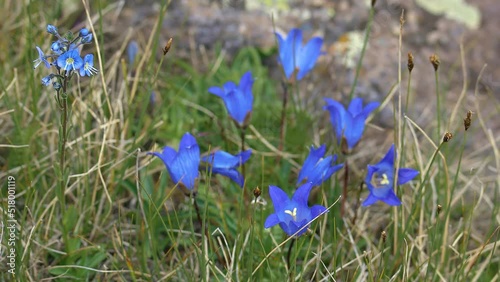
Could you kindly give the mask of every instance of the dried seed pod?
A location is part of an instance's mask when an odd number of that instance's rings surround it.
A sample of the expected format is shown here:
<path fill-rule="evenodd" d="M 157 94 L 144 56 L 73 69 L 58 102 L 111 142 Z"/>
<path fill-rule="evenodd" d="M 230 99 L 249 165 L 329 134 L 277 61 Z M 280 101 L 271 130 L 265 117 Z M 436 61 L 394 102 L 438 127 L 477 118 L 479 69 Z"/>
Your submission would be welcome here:
<path fill-rule="evenodd" d="M 436 72 L 438 70 L 440 63 L 439 57 L 435 54 L 434 54 L 429 57 L 430 61 L 433 66 Z"/>
<path fill-rule="evenodd" d="M 253 191 L 254 197 L 257 198 L 261 195 L 261 191 L 259 187 L 256 187 Z"/>
<path fill-rule="evenodd" d="M 437 206 L 437 214 L 439 215 L 442 210 L 442 207 L 439 203 Z"/>
<path fill-rule="evenodd" d="M 172 44 L 173 38 L 169 38 L 169 39 L 166 44 L 164 48 L 163 49 L 163 54 L 166 55 L 170 49 Z"/>
<path fill-rule="evenodd" d="M 386 232 L 384 231 L 382 231 L 381 234 L 382 242 L 385 244 L 387 236 Z"/>
<path fill-rule="evenodd" d="M 411 72 L 413 70 L 414 66 L 414 58 L 412 53 L 410 51 L 408 54 L 408 62 L 407 64 L 409 72 Z"/>
<path fill-rule="evenodd" d="M 468 110 L 467 115 L 466 113 L 466 118 L 464 120 L 464 127 L 466 131 L 468 130 L 471 124 L 472 120 L 472 111 Z"/>
<path fill-rule="evenodd" d="M 453 138 L 453 134 L 450 132 L 446 132 L 443 138 L 443 142 L 447 142 L 451 140 Z"/>

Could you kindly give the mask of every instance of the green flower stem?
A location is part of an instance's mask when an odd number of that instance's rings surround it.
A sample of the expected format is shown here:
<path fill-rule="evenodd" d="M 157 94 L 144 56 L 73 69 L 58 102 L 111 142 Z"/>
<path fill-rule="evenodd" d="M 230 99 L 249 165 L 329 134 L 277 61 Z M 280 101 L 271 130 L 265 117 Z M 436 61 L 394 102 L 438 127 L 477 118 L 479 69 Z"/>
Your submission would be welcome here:
<path fill-rule="evenodd" d="M 207 222 L 202 220 L 200 209 L 197 203 L 196 198 L 196 194 L 190 194 L 192 195 L 187 195 L 188 197 L 192 197 L 193 203 L 193 205 L 195 209 L 198 221 L 200 225 L 203 230 L 205 236 L 208 243 L 209 250 L 214 250 L 219 262 L 223 265 L 225 265 L 224 260 L 220 253 L 215 248 L 208 230 Z M 201 247 L 203 244 L 199 248 L 203 248 Z M 203 238 L 202 241 L 203 243 Z"/>
<path fill-rule="evenodd" d="M 240 128 L 241 148 L 241 152 L 245 151 L 245 139 L 246 135 L 245 133 L 246 129 L 247 128 L 244 127 Z M 245 179 L 246 174 L 245 173 L 245 163 L 243 163 L 241 164 L 242 170 L 242 174 Z"/>
<path fill-rule="evenodd" d="M 297 239 L 298 238 L 292 238 L 290 243 L 287 255 L 287 263 L 289 274 L 289 281 L 294 281 L 293 276 L 294 278 L 295 268 L 295 264 L 291 265 L 291 257 L 293 246 L 294 246 Z M 293 266 L 293 270 L 292 268 Z"/>
<path fill-rule="evenodd" d="M 69 240 L 68 219 L 65 218 L 66 211 L 66 207 L 65 194 L 67 178 L 65 156 L 66 158 L 67 129 L 68 118 L 67 87 L 68 82 L 69 78 L 65 77 L 63 81 L 62 96 L 58 91 L 57 98 L 61 108 L 61 124 L 59 130 L 59 157 L 60 155 L 59 164 L 60 173 L 59 178 L 59 188 L 56 193 L 60 204 L 61 209 L 62 221 L 62 233 L 65 247 L 68 252 L 70 251 Z"/>
<path fill-rule="evenodd" d="M 442 133 L 441 130 L 441 102 L 439 90 L 439 81 L 438 70 L 436 70 L 435 73 L 435 77 L 436 97 L 436 102 L 437 110 L 436 108 L 437 122 L 437 134 L 438 138 L 440 138 Z"/>
<path fill-rule="evenodd" d="M 345 215 L 345 204 L 347 196 L 347 192 L 348 178 L 349 170 L 348 161 L 346 157 L 344 168 L 344 178 L 342 194 L 341 203 L 340 212 L 342 219 Z"/>
<path fill-rule="evenodd" d="M 354 93 L 355 89 L 362 65 L 362 63 L 366 49 L 368 42 L 369 36 L 371 32 L 371 29 L 375 12 L 374 5 L 372 5 L 370 9 L 369 18 L 367 24 L 367 26 L 360 57 L 357 64 L 356 71 L 353 83 L 350 92 L 349 96 L 349 100 L 350 102 L 353 98 Z"/>
<path fill-rule="evenodd" d="M 288 102 L 288 90 L 289 84 L 286 82 L 282 82 L 283 94 L 282 110 L 281 114 L 280 131 L 280 142 L 278 148 L 279 152 L 283 152 L 284 148 L 284 142 L 286 130 L 286 110 Z M 278 164 L 280 160 L 280 156 L 279 154 L 276 158 L 276 163 Z"/>

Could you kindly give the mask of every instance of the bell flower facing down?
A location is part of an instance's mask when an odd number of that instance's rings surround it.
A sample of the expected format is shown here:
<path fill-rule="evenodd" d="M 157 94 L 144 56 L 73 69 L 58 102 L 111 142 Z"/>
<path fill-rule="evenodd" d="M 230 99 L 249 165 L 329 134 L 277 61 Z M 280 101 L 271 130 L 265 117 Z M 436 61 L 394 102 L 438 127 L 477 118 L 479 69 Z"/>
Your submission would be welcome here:
<path fill-rule="evenodd" d="M 188 190 L 192 191 L 195 187 L 196 178 L 199 176 L 198 169 L 200 161 L 200 154 L 198 145 L 195 138 L 189 133 L 185 133 L 180 141 L 178 153 L 176 150 L 168 146 L 164 147 L 162 152 L 152 152 L 148 153 L 160 158 L 164 163 L 173 182 L 177 184 L 183 184 Z"/>
<path fill-rule="evenodd" d="M 237 168 L 247 161 L 251 155 L 251 150 L 245 150 L 234 156 L 224 151 L 217 151 L 213 153 L 208 156 L 202 157 L 202 161 L 210 168 L 213 174 L 219 174 L 225 176 L 229 178 L 235 182 L 242 188 L 244 184 L 244 177 L 238 172 Z"/>
<path fill-rule="evenodd" d="M 253 104 L 252 86 L 254 81 L 251 72 L 247 71 L 241 78 L 238 86 L 232 81 L 227 82 L 221 87 L 214 86 L 209 88 L 208 92 L 222 98 L 230 116 L 240 127 L 245 127 L 248 123 L 251 115 Z"/>
<path fill-rule="evenodd" d="M 401 202 L 393 190 L 394 184 L 394 177 L 395 169 L 394 165 L 395 155 L 394 145 L 393 144 L 389 150 L 381 161 L 375 165 L 368 165 L 368 170 L 365 182 L 370 192 L 370 194 L 362 204 L 364 206 L 368 206 L 373 204 L 378 201 L 382 201 L 391 206 L 397 206 L 401 205 Z M 416 177 L 419 173 L 418 171 L 410 168 L 400 168 L 397 172 L 397 185 L 401 185 L 406 183 Z"/>
<path fill-rule="evenodd" d="M 340 103 L 330 98 L 325 98 L 327 105 L 323 108 L 330 113 L 330 118 L 339 145 L 344 137 L 347 143 L 348 149 L 354 148 L 361 138 L 365 127 L 365 122 L 369 114 L 379 106 L 380 102 L 372 102 L 363 107 L 363 103 L 361 98 L 354 98 L 349 105 L 347 109 Z"/>
<path fill-rule="evenodd" d="M 269 228 L 278 224 L 284 231 L 284 232 L 290 236 L 294 235 L 298 237 L 306 232 L 311 221 L 318 216 L 326 212 L 326 208 L 320 205 L 316 205 L 311 207 L 308 206 L 308 200 L 310 192 L 313 186 L 311 183 L 305 183 L 297 189 L 291 200 L 283 190 L 278 187 L 270 185 L 269 188 L 269 194 L 274 206 L 275 213 L 268 216 L 264 224 L 264 228 Z"/>
<path fill-rule="evenodd" d="M 321 54 L 321 47 L 324 39 L 317 37 L 310 39 L 303 47 L 302 42 L 302 31 L 296 28 L 291 30 L 284 39 L 280 34 L 276 33 L 278 42 L 280 62 L 284 69 L 287 80 L 291 78 L 293 74 L 297 71 L 295 79 L 300 80 L 314 67 L 318 58 Z"/>
<path fill-rule="evenodd" d="M 311 182 L 313 186 L 319 185 L 326 180 L 332 176 L 332 174 L 336 172 L 342 168 L 343 164 L 336 165 L 332 165 L 337 160 L 337 155 L 330 156 L 324 157 L 326 150 L 326 145 L 323 144 L 316 149 L 311 145 L 310 152 L 303 165 L 299 174 L 297 184 L 301 183 L 304 180 Z"/>

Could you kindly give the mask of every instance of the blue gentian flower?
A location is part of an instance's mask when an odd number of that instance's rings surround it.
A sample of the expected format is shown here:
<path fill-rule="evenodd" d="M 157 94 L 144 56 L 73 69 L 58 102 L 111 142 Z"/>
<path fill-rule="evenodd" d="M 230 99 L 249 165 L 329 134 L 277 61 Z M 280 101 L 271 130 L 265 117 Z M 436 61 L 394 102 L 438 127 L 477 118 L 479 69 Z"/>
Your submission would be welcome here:
<path fill-rule="evenodd" d="M 291 200 L 286 193 L 278 187 L 270 185 L 269 188 L 269 194 L 274 206 L 275 213 L 268 216 L 264 224 L 265 229 L 279 224 L 283 231 L 290 236 L 295 234 L 297 237 L 305 233 L 311 221 L 321 214 L 327 211 L 325 207 L 318 205 L 311 207 L 308 206 L 308 200 L 310 192 L 313 186 L 311 183 L 305 183 L 296 190 Z"/>
<path fill-rule="evenodd" d="M 79 73 L 80 71 L 80 76 L 90 76 L 95 75 L 98 71 L 97 69 L 93 67 L 93 54 L 88 54 L 83 58 L 84 63 L 83 67 L 80 68 Z"/>
<path fill-rule="evenodd" d="M 131 65 L 133 64 L 137 54 L 138 50 L 138 43 L 134 40 L 130 42 L 127 47 L 127 56 L 129 65 Z"/>
<path fill-rule="evenodd" d="M 316 149 L 312 145 L 310 151 L 310 152 L 303 165 L 299 173 L 297 184 L 301 183 L 304 180 L 311 182 L 313 186 L 319 185 L 324 181 L 331 177 L 333 173 L 339 170 L 343 167 L 343 164 L 336 165 L 332 165 L 332 163 L 336 163 L 337 155 L 331 155 L 324 158 L 326 150 L 326 145 L 323 144 Z"/>
<path fill-rule="evenodd" d="M 57 59 L 57 65 L 62 69 L 67 71 L 78 70 L 83 66 L 83 59 L 81 58 L 77 49 L 70 49 L 70 50 L 60 55 Z"/>
<path fill-rule="evenodd" d="M 394 175 L 395 169 L 394 164 L 395 154 L 394 143 L 381 161 L 375 165 L 368 165 L 368 171 L 365 180 L 365 182 L 368 187 L 370 194 L 362 204 L 364 206 L 371 205 L 378 201 L 382 201 L 392 206 L 397 206 L 401 205 L 401 202 L 393 190 L 394 184 Z M 398 185 L 404 184 L 416 177 L 419 173 L 418 171 L 410 168 L 400 168 L 397 172 Z"/>
<path fill-rule="evenodd" d="M 217 151 L 213 153 L 208 156 L 202 157 L 202 162 L 204 162 L 210 167 L 213 174 L 220 174 L 225 176 L 229 178 L 235 182 L 241 187 L 243 187 L 244 179 L 242 175 L 238 172 L 237 168 L 247 161 L 251 155 L 251 150 L 245 150 L 234 156 L 226 152 L 222 151 Z"/>
<path fill-rule="evenodd" d="M 180 141 L 178 153 L 174 149 L 168 146 L 164 147 L 162 152 L 151 152 L 149 153 L 161 159 L 165 165 L 173 182 L 177 184 L 183 184 L 188 190 L 192 191 L 195 187 L 196 178 L 199 176 L 198 169 L 200 161 L 200 154 L 198 145 L 195 138 L 189 133 L 185 133 Z"/>
<path fill-rule="evenodd" d="M 363 103 L 361 98 L 354 98 L 351 102 L 346 110 L 344 106 L 335 100 L 329 98 L 325 98 L 327 105 L 323 108 L 329 111 L 332 125 L 335 131 L 336 137 L 339 144 L 341 143 L 343 137 L 347 140 L 348 149 L 352 149 L 360 140 L 364 131 L 365 126 L 365 122 L 369 114 L 379 106 L 380 102 L 373 102 L 369 103 L 363 108 Z"/>
<path fill-rule="evenodd" d="M 50 68 L 51 64 L 47 61 L 47 58 L 44 53 L 40 48 L 41 47 L 36 46 L 36 48 L 38 52 L 39 58 L 33 61 L 34 64 L 34 68 L 36 68 L 43 62 L 45 64 L 46 68 Z"/>
<path fill-rule="evenodd" d="M 280 61 L 284 69 L 287 80 L 290 79 L 293 73 L 297 71 L 296 79 L 301 80 L 314 66 L 321 52 L 321 46 L 323 42 L 323 39 L 319 37 L 315 37 L 309 40 L 305 46 L 302 45 L 302 31 L 299 29 L 292 29 L 288 34 L 286 38 L 283 38 L 280 34 L 276 33 L 276 35 L 278 40 Z"/>
<path fill-rule="evenodd" d="M 216 95 L 223 99 L 228 112 L 230 116 L 240 127 L 245 127 L 248 123 L 251 115 L 253 103 L 252 87 L 254 81 L 251 73 L 249 70 L 241 77 L 239 85 L 237 85 L 231 81 L 225 83 L 222 88 L 214 86 L 209 88 L 208 91 L 212 94 Z"/>

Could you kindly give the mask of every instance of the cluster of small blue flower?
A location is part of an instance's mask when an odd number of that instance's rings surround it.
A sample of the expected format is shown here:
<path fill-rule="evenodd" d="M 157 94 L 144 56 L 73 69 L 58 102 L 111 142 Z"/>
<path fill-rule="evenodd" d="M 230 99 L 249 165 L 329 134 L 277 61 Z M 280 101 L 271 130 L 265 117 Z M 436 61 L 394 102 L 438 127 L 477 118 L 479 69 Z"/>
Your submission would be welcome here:
<path fill-rule="evenodd" d="M 320 185 L 338 171 L 343 168 L 345 164 L 336 164 L 337 155 L 325 156 L 326 144 L 317 148 L 311 146 L 310 151 L 298 175 L 297 185 L 300 185 L 291 198 L 279 187 L 269 185 L 269 194 L 274 206 L 275 212 L 268 216 L 264 224 L 265 229 L 278 225 L 290 236 L 299 236 L 304 234 L 313 219 L 328 211 L 326 207 L 320 205 L 308 206 L 309 194 L 313 187 Z M 250 158 L 251 150 L 244 151 L 234 156 L 226 152 L 219 151 L 200 159 L 199 148 L 194 137 L 187 132 L 181 140 L 178 152 L 168 146 L 164 148 L 162 153 L 151 153 L 161 159 L 165 164 L 173 181 L 193 191 L 199 173 L 200 161 L 210 168 L 212 172 L 226 176 L 236 182 L 241 187 L 245 186 L 243 176 L 235 169 Z M 323 108 L 330 113 L 331 122 L 338 144 L 345 148 L 344 154 L 353 149 L 360 141 L 364 131 L 366 120 L 369 114 L 379 107 L 380 103 L 372 102 L 363 107 L 362 98 L 354 98 L 346 109 L 342 104 L 329 98 L 325 98 L 326 104 Z M 393 144 L 383 159 L 377 164 L 368 166 L 365 182 L 370 193 L 362 205 L 367 206 L 379 201 L 395 206 L 402 205 L 394 190 L 394 177 L 397 173 L 397 185 L 402 185 L 417 176 L 419 172 L 410 168 L 399 168 L 397 172 L 394 164 L 395 154 Z M 302 30 L 293 28 L 285 39 L 276 33 L 279 46 L 279 58 L 286 77 L 290 81 L 299 81 L 312 70 L 321 53 L 322 38 L 314 37 L 306 44 L 302 46 Z M 222 98 L 230 117 L 238 127 L 245 128 L 250 122 L 253 104 L 252 86 L 254 81 L 251 72 L 245 72 L 238 85 L 230 80 L 221 87 L 209 87 L 208 92 Z"/>
<path fill-rule="evenodd" d="M 45 54 L 38 45 L 36 47 L 39 57 L 34 62 L 34 68 L 37 68 L 42 62 L 48 70 L 53 66 L 54 66 L 57 71 L 42 78 L 42 84 L 48 86 L 51 82 L 55 90 L 59 91 L 62 86 L 62 81 L 67 78 L 71 78 L 73 74 L 78 72 L 82 76 L 90 76 L 94 75 L 99 71 L 94 67 L 93 60 L 93 54 L 87 54 L 82 58 L 80 55 L 80 46 L 82 45 L 91 43 L 93 38 L 92 33 L 90 33 L 88 29 L 82 27 L 77 36 L 70 32 L 66 33 L 65 36 L 61 36 L 55 26 L 49 24 L 47 27 L 47 32 L 57 37 L 58 40 L 51 44 L 51 54 Z"/>

